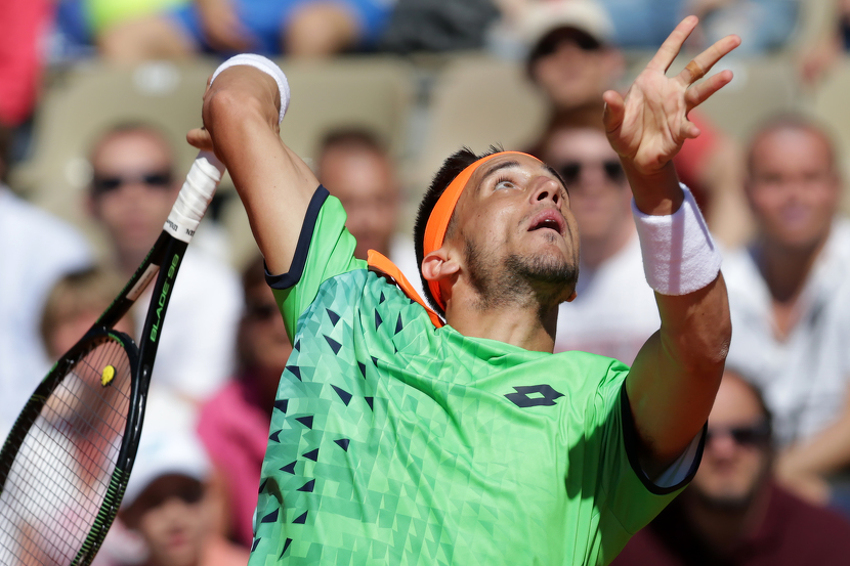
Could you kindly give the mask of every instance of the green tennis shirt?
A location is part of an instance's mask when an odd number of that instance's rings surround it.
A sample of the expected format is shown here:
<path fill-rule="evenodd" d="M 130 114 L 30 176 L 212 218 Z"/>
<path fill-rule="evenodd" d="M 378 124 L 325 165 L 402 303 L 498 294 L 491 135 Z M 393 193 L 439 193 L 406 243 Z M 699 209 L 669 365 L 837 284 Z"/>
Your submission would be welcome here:
<path fill-rule="evenodd" d="M 616 360 L 579 352 L 555 354 L 534 352 L 493 340 L 467 338 L 448 326 L 436 330 L 423 308 L 352 255 L 356 242 L 344 227 L 346 216 L 338 200 L 319 187 L 309 206 L 290 273 L 270 278 L 294 348 L 278 389 L 261 480 L 250 566 L 275 565 L 571 565 L 608 563 L 634 534 L 665 506 L 696 468 L 699 450 L 679 464 L 684 480 L 663 488 L 644 477 L 635 458 L 636 442 L 623 384 L 629 368 Z"/>

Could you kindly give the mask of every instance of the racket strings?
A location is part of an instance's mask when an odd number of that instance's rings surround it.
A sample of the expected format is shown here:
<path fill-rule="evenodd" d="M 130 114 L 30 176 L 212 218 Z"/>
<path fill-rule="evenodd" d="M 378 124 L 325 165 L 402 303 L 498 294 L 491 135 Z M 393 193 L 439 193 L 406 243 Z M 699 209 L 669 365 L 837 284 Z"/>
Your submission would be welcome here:
<path fill-rule="evenodd" d="M 39 566 L 67 565 L 71 563 L 94 525 L 100 507 L 107 493 L 123 437 L 130 400 L 131 370 L 126 352 L 119 342 L 109 339 L 95 345 L 77 359 L 28 426 L 14 428 L 20 432 L 18 455 L 10 467 L 0 498 L 0 565 L 21 564 Z"/>

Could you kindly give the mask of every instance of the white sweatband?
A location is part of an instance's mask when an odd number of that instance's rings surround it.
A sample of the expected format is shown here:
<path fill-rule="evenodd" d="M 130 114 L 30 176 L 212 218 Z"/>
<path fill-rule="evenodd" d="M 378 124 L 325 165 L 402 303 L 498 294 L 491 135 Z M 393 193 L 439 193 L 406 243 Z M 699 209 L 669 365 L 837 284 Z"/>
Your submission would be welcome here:
<path fill-rule="evenodd" d="M 272 77 L 276 82 L 278 86 L 280 94 L 280 106 L 279 123 L 282 121 L 289 105 L 290 97 L 290 88 L 286 77 L 278 65 L 269 59 L 263 56 L 255 54 L 239 54 L 230 58 L 220 65 L 213 74 L 209 84 L 211 84 L 219 74 L 227 68 L 239 65 L 246 65 L 259 69 Z"/>
<path fill-rule="evenodd" d="M 716 279 L 721 266 L 721 255 L 714 242 L 690 190 L 685 185 L 680 184 L 684 194 L 684 202 L 674 214 L 660 216 L 648 215 L 638 210 L 633 199 L 632 209 L 639 237 L 646 279 L 651 288 L 663 295 L 685 295 L 705 287 Z"/>

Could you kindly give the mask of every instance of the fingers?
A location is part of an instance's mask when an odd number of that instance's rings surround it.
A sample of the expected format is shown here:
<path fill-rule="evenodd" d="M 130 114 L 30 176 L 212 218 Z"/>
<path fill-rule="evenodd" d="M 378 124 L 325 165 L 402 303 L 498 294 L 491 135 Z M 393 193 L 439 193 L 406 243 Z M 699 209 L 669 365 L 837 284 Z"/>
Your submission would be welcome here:
<path fill-rule="evenodd" d="M 684 84 L 689 85 L 703 77 L 722 58 L 741 44 L 741 39 L 736 35 L 729 35 L 719 40 L 707 49 L 692 59 L 678 76 L 679 80 Z"/>
<path fill-rule="evenodd" d="M 689 121 L 685 120 L 682 124 L 681 129 L 681 134 L 686 138 L 693 139 L 699 136 L 701 132 L 699 128 L 696 125 Z"/>
<path fill-rule="evenodd" d="M 688 111 L 699 105 L 732 80 L 734 74 L 729 70 L 725 70 L 712 76 L 708 79 L 700 84 L 691 86 L 687 91 L 686 96 L 686 100 Z"/>
<path fill-rule="evenodd" d="M 698 18 L 695 16 L 689 16 L 682 20 L 663 43 L 648 64 L 647 68 L 666 72 L 678 54 L 685 41 L 698 24 Z"/>
<path fill-rule="evenodd" d="M 618 129 L 622 124 L 625 111 L 625 103 L 623 97 L 616 91 L 610 90 L 603 93 L 603 99 L 605 103 L 603 114 L 603 122 L 606 133 L 610 133 Z"/>
<path fill-rule="evenodd" d="M 207 130 L 203 128 L 194 128 L 187 133 L 186 139 L 188 143 L 199 150 L 214 151 L 214 149 L 211 136 Z"/>

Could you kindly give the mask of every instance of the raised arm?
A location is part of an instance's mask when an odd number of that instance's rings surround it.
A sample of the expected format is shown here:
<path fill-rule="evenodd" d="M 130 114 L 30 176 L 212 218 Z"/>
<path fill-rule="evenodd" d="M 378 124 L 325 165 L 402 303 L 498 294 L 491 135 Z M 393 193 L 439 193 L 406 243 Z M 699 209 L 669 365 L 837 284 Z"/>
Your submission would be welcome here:
<path fill-rule="evenodd" d="M 279 133 L 281 94 L 277 82 L 270 74 L 251 66 L 241 64 L 228 67 L 219 73 L 208 87 L 203 98 L 203 128 L 190 131 L 186 138 L 195 148 L 212 150 L 226 166 L 247 212 L 253 234 L 271 272 L 277 274 L 289 271 L 308 204 L 319 183 L 309 167 L 280 140 Z"/>
<path fill-rule="evenodd" d="M 660 470 L 681 454 L 706 422 L 718 388 L 731 335 L 731 328 L 726 291 L 722 276 L 715 268 L 692 289 L 684 285 L 682 294 L 669 291 L 659 292 L 659 284 L 654 285 L 662 326 L 644 345 L 633 364 L 626 386 L 638 433 L 642 441 L 646 471 Z M 727 70 L 695 84 L 719 60 L 741 42 L 737 36 L 727 36 L 694 58 L 681 73 L 671 78 L 664 76 L 687 37 L 697 25 L 697 19 L 691 15 L 680 23 L 636 80 L 624 98 L 614 91 L 605 92 L 606 109 L 604 120 L 610 143 L 620 156 L 632 188 L 636 209 L 649 217 L 669 216 L 683 208 L 684 196 L 671 161 L 686 139 L 698 136 L 700 131 L 687 120 L 687 113 L 731 80 L 731 72 Z M 692 265 L 684 264 L 685 273 L 676 273 L 682 243 L 681 225 L 673 223 L 668 244 L 653 247 L 642 239 L 645 265 L 672 260 L 665 276 L 681 281 L 692 277 Z M 701 243 L 706 265 L 719 259 L 709 253 L 713 243 L 707 237 Z"/>

